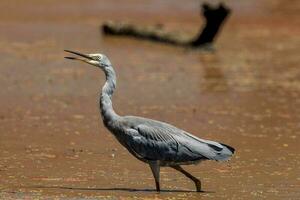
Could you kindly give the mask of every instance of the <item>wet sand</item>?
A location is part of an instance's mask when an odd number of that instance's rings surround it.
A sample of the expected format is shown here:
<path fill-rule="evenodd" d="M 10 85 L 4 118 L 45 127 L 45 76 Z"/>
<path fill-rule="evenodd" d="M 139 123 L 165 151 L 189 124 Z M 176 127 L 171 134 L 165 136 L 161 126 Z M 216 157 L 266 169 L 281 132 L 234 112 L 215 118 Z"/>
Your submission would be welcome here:
<path fill-rule="evenodd" d="M 233 11 L 216 42 L 216 52 L 195 51 L 138 40 L 114 37 L 102 37 L 99 32 L 99 25 L 107 19 L 126 20 L 139 24 L 164 23 L 167 29 L 191 35 L 196 34 L 202 21 L 199 17 L 199 1 L 189 1 L 183 4 L 179 1 L 78 1 L 38 0 L 18 1 L 1 1 L 0 12 L 0 106 L 0 199 L 98 199 L 268 199 L 300 199 L 300 156 L 299 152 L 300 122 L 300 37 L 299 16 L 300 6 L 298 1 L 291 1 L 291 5 L 284 5 L 284 1 L 227 1 Z M 202 180 L 204 193 L 195 193 L 193 183 L 172 169 L 163 168 L 161 174 L 162 193 L 156 193 L 151 171 L 147 166 L 134 158 L 122 147 L 104 127 L 100 120 L 98 108 L 98 95 L 104 81 L 104 76 L 101 71 L 89 66 L 63 59 L 65 55 L 63 49 L 79 50 L 83 52 L 101 52 L 107 54 L 114 66 L 118 77 L 118 85 L 113 100 L 115 110 L 122 115 L 138 115 L 171 123 L 200 137 L 223 142 L 236 148 L 236 153 L 229 162 L 221 163 L 208 161 L 196 166 L 186 166 L 188 170 Z"/>

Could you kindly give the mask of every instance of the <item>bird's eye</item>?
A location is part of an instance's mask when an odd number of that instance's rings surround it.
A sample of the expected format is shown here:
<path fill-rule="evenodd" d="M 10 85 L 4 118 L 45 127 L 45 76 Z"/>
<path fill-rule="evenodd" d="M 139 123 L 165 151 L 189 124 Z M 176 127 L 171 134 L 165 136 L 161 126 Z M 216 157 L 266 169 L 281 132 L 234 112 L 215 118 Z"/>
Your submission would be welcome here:
<path fill-rule="evenodd" d="M 101 56 L 94 56 L 92 57 L 96 60 L 101 60 Z"/>

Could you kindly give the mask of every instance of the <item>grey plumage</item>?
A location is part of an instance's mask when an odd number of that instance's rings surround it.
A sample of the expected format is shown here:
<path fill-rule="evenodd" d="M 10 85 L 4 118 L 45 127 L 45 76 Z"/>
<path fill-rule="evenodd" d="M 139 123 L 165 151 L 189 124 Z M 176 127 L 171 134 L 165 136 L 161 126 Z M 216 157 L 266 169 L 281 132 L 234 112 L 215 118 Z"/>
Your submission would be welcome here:
<path fill-rule="evenodd" d="M 208 140 L 201 139 L 187 132 L 167 123 L 145 118 L 132 116 L 119 116 L 113 109 L 111 98 L 116 86 L 116 77 L 115 72 L 110 62 L 106 56 L 102 54 L 82 54 L 77 52 L 66 50 L 67 52 L 82 56 L 80 57 L 67 57 L 65 58 L 79 60 L 98 67 L 103 70 L 106 76 L 106 81 L 102 89 L 100 97 L 100 108 L 101 114 L 104 124 L 122 145 L 134 156 L 138 159 L 149 164 L 154 176 L 157 190 L 158 192 L 160 190 L 159 179 L 159 168 L 162 166 L 169 166 L 181 172 L 186 176 L 194 181 L 196 186 L 197 191 L 201 191 L 201 182 L 196 178 L 180 167 L 180 165 L 194 164 L 204 160 L 212 160 L 221 161 L 228 160 L 234 153 L 234 148 L 224 144 Z"/>

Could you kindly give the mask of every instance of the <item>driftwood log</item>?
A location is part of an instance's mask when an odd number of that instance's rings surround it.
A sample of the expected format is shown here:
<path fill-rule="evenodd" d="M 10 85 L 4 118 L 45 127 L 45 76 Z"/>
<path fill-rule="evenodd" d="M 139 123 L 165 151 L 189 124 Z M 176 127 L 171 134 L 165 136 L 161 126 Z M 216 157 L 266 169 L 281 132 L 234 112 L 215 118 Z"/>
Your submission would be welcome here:
<path fill-rule="evenodd" d="M 205 18 L 205 22 L 204 26 L 198 35 L 192 39 L 180 34 L 176 33 L 168 32 L 164 30 L 162 25 L 143 27 L 136 26 L 132 24 L 121 22 L 105 22 L 102 26 L 102 32 L 108 35 L 127 36 L 132 37 L 170 44 L 174 45 L 194 47 L 203 47 L 212 44 L 215 38 L 226 18 L 230 12 L 230 9 L 226 7 L 221 3 L 217 7 L 213 7 L 205 3 L 202 5 L 201 14 Z"/>
<path fill-rule="evenodd" d="M 210 6 L 207 4 L 203 4 L 202 7 L 202 14 L 205 18 L 206 22 L 204 27 L 197 37 L 192 41 L 189 44 L 195 47 L 198 47 L 202 45 L 214 43 L 213 42 L 215 38 L 226 18 L 230 12 L 230 9 L 225 7 L 221 2 L 218 7 L 219 8 L 214 8 Z"/>

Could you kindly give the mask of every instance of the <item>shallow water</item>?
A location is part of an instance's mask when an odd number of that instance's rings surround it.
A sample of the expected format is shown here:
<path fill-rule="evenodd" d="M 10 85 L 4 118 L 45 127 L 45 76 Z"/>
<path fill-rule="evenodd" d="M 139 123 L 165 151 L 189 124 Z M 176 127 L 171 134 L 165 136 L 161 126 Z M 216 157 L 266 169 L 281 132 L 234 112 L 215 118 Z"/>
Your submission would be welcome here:
<path fill-rule="evenodd" d="M 68 199 L 90 198 L 157 199 L 298 199 L 300 195 L 299 147 L 300 127 L 300 56 L 299 1 L 292 1 L 290 5 L 285 5 L 283 1 L 227 1 L 233 12 L 216 41 L 214 52 L 194 51 L 150 42 L 124 38 L 101 36 L 98 26 L 106 19 L 127 20 L 140 25 L 162 23 L 171 31 L 179 31 L 192 36 L 196 34 L 202 21 L 199 17 L 199 1 L 189 1 L 183 5 L 181 1 L 87 1 L 44 1 L 30 0 L 25 2 L 15 1 L 2 1 L 0 8 L 0 97 L 1 104 L 0 115 L 0 198 L 5 199 L 23 198 L 51 199 L 55 198 Z M 190 172 L 201 179 L 205 193 L 194 193 L 194 185 L 182 175 L 169 168 L 163 168 L 161 174 L 161 186 L 164 191 L 159 194 L 154 191 L 155 187 L 150 168 L 134 158 L 116 142 L 100 122 L 97 99 L 104 77 L 100 71 L 91 67 L 63 59 L 65 55 L 63 48 L 87 52 L 101 52 L 107 54 L 114 65 L 118 78 L 118 86 L 113 100 L 115 109 L 121 115 L 138 115 L 168 122 L 203 138 L 220 141 L 236 148 L 236 153 L 229 162 L 221 163 L 206 161 L 197 166 L 184 167 Z"/>

